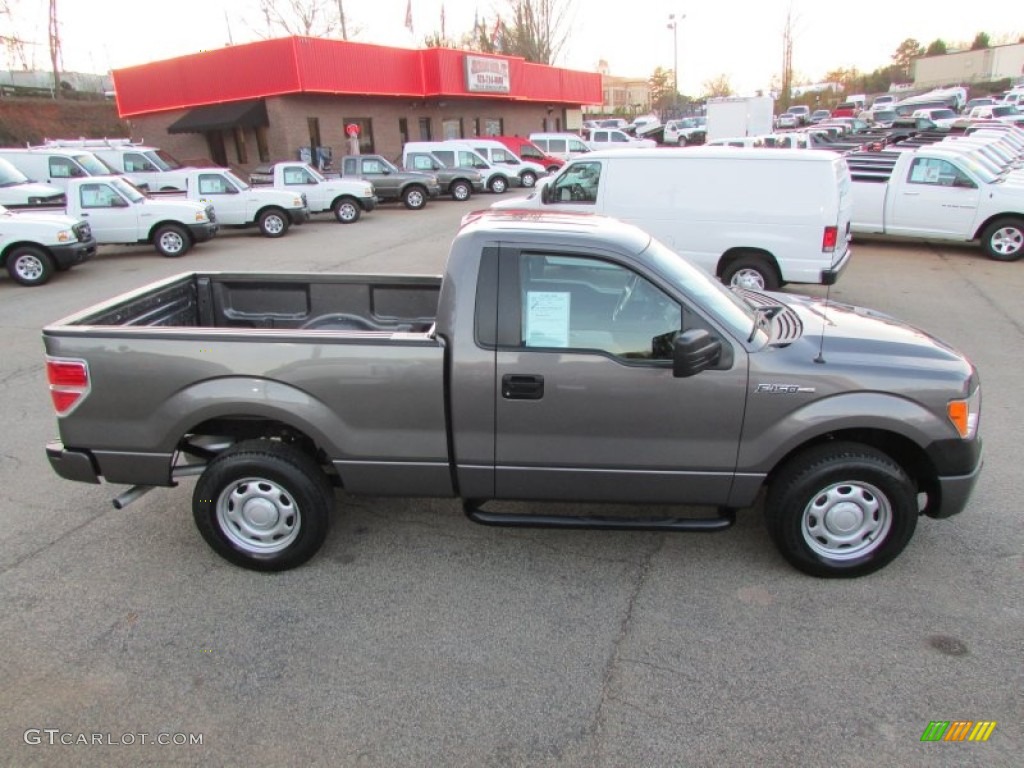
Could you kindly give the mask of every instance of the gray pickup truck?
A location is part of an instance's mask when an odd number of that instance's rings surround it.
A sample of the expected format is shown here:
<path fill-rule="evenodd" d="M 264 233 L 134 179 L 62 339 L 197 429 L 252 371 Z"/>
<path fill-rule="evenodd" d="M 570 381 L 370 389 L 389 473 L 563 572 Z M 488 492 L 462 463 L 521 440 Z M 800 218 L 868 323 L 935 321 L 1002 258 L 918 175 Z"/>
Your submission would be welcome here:
<path fill-rule="evenodd" d="M 321 547 L 335 502 L 333 485 L 353 494 L 460 497 L 471 520 L 492 525 L 708 532 L 729 527 L 737 509 L 753 506 L 764 488 L 767 529 L 784 557 L 800 570 L 819 576 L 858 576 L 885 566 L 908 544 L 920 514 L 942 519 L 963 510 L 981 469 L 980 380 L 970 361 L 926 333 L 869 310 L 796 295 L 730 291 L 641 230 L 600 216 L 491 210 L 467 216 L 451 248 L 444 277 L 227 273 L 187 273 L 114 298 L 44 328 L 46 364 L 61 437 L 46 448 L 53 470 L 68 480 L 135 484 L 114 501 L 120 508 L 148 489 L 199 474 L 191 503 L 198 530 L 216 552 L 240 566 L 277 571 L 303 563 Z M 639 517 L 494 511 L 491 500 L 633 503 Z M 703 516 L 650 516 L 653 505 L 710 506 Z"/>

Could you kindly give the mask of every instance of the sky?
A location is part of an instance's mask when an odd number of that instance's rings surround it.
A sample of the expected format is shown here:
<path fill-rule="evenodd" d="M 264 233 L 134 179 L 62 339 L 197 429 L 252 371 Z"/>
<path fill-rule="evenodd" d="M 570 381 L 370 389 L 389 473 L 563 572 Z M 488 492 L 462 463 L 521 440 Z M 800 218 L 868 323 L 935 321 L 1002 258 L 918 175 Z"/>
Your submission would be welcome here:
<path fill-rule="evenodd" d="M 903 40 L 913 38 L 924 46 L 941 37 L 947 44 L 970 43 L 978 32 L 987 32 L 994 42 L 1016 42 L 1024 32 L 1024 18 L 1010 0 L 932 0 L 928 3 L 885 0 L 859 0 L 851 6 L 815 0 L 766 0 L 710 3 L 679 0 L 555 0 L 571 6 L 567 40 L 555 65 L 594 72 L 601 60 L 607 61 L 611 75 L 648 78 L 658 66 L 671 71 L 678 58 L 680 92 L 697 97 L 707 81 L 724 75 L 739 95 L 769 88 L 781 71 L 783 30 L 788 12 L 793 18 L 793 66 L 797 81 L 818 82 L 829 70 L 856 68 L 864 73 L 891 64 L 892 55 Z M 57 0 L 65 70 L 97 73 L 271 36 L 258 10 L 260 0 Z M 491 24 L 499 13 L 507 14 L 510 0 L 342 0 L 352 41 L 418 49 L 427 35 L 440 32 L 443 6 L 447 36 L 455 40 L 471 29 L 475 15 Z M 48 0 L 6 0 L 16 13 L 12 20 L 0 19 L 0 33 L 36 42 L 28 47 L 31 64 L 48 70 L 47 24 Z M 674 41 L 668 22 L 671 13 L 681 16 Z M 337 0 L 319 0 L 337 18 Z M 411 2 L 413 33 L 405 27 L 406 11 Z M 281 8 L 294 0 L 276 0 Z"/>

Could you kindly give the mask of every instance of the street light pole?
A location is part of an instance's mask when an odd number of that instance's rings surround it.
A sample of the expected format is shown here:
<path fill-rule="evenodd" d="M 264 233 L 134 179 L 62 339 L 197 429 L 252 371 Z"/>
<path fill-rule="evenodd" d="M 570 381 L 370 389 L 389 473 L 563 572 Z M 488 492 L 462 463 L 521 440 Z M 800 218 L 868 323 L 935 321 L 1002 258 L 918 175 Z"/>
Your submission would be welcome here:
<path fill-rule="evenodd" d="M 677 19 L 677 14 L 669 14 L 669 21 L 666 27 L 673 31 L 674 66 L 673 70 L 674 80 L 674 93 L 673 104 L 678 108 L 679 94 L 678 65 L 678 24 L 685 18 L 685 14 L 680 14 Z"/>

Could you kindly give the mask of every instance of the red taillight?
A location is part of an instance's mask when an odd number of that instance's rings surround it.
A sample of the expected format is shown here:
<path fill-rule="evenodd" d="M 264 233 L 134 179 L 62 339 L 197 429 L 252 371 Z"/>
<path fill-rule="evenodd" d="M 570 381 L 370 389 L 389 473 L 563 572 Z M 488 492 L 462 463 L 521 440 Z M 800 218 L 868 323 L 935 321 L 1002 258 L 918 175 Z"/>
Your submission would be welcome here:
<path fill-rule="evenodd" d="M 838 242 L 838 226 L 826 226 L 824 230 L 822 245 L 822 252 L 834 251 Z"/>
<path fill-rule="evenodd" d="M 47 359 L 46 366 L 50 393 L 55 409 L 59 415 L 63 416 L 70 412 L 88 393 L 90 386 L 88 366 L 83 360 Z"/>

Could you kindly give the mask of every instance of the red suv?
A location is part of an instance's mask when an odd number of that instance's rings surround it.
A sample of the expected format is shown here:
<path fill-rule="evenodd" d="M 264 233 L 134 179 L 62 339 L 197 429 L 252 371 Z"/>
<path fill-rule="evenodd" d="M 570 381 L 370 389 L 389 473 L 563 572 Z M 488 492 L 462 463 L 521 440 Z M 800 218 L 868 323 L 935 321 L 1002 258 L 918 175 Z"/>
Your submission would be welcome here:
<path fill-rule="evenodd" d="M 499 141 L 522 160 L 535 162 L 541 164 L 551 173 L 557 172 L 565 163 L 563 159 L 549 155 L 526 138 L 517 136 L 488 136 L 480 137 Z"/>
<path fill-rule="evenodd" d="M 832 112 L 832 117 L 856 117 L 858 110 L 858 104 L 855 102 L 845 102 L 837 105 L 837 106 Z"/>

